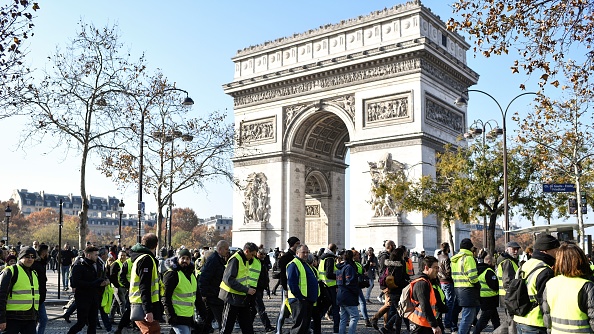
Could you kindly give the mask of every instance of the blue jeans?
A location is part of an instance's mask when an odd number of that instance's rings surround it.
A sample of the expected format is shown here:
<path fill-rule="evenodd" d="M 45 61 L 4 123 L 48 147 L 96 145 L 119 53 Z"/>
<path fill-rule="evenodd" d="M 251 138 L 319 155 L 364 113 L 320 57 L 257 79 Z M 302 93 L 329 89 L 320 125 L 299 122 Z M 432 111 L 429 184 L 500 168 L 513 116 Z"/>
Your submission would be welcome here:
<path fill-rule="evenodd" d="M 69 280 L 70 266 L 61 266 L 61 270 L 62 278 L 63 289 L 65 289 L 69 287 Z"/>
<path fill-rule="evenodd" d="M 548 330 L 544 327 L 539 327 L 527 325 L 526 324 L 516 323 L 516 326 L 517 334 L 546 334 Z"/>
<path fill-rule="evenodd" d="M 285 291 L 281 286 L 281 298 L 282 302 L 281 304 L 281 308 L 277 321 L 277 334 L 282 334 L 282 328 L 284 324 L 284 322 L 286 318 L 291 316 L 289 312 L 285 303 L 285 299 L 287 296 L 287 291 Z"/>
<path fill-rule="evenodd" d="M 366 300 L 361 289 L 359 289 L 359 307 L 364 320 L 368 320 L 369 318 L 366 305 Z"/>
<path fill-rule="evenodd" d="M 340 305 L 340 315 L 339 334 L 346 334 L 347 320 L 348 322 L 347 316 L 350 320 L 349 325 L 349 334 L 356 334 L 356 329 L 359 318 L 359 311 L 357 306 L 344 306 Z"/>
<path fill-rule="evenodd" d="M 454 289 L 453 284 L 440 284 L 445 296 L 445 301 L 448 308 L 448 312 L 444 316 L 444 326 L 447 328 L 457 328 L 457 319 L 453 321 L 452 317 L 454 311 L 455 293 Z"/>
<path fill-rule="evenodd" d="M 46 308 L 44 302 L 39 304 L 38 312 L 39 320 L 38 325 L 37 323 L 36 333 L 39 334 L 44 334 L 48 319 Z"/>
<path fill-rule="evenodd" d="M 375 280 L 370 278 L 369 281 L 370 285 L 367 289 L 365 297 L 366 300 L 370 300 L 371 293 L 373 289 Z"/>
<path fill-rule="evenodd" d="M 172 325 L 171 327 L 176 334 L 190 334 L 191 332 L 190 327 L 187 325 Z"/>
<path fill-rule="evenodd" d="M 475 318 L 477 310 L 477 307 L 462 307 L 462 315 L 459 324 L 458 330 L 458 334 L 469 334 L 471 326 Z"/>

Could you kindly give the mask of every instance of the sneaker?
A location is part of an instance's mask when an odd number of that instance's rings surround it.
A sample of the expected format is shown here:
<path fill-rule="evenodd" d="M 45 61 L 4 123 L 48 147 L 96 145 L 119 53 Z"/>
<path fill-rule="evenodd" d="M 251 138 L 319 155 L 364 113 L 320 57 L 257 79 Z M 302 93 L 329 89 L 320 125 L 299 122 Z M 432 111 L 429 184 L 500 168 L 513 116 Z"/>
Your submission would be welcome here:
<path fill-rule="evenodd" d="M 66 323 L 71 323 L 71 320 L 69 319 L 70 317 L 66 315 L 64 315 L 63 314 L 62 319 L 63 317 Z"/>
<path fill-rule="evenodd" d="M 384 302 L 381 297 L 382 296 L 378 296 L 376 299 L 381 303 L 385 303 Z"/>
<path fill-rule="evenodd" d="M 389 329 L 385 327 L 383 327 L 379 329 L 379 332 L 383 334 L 391 334 L 394 332 Z"/>
<path fill-rule="evenodd" d="M 373 303 L 370 299 L 366 299 L 366 303 L 369 304 L 373 304 Z"/>
<path fill-rule="evenodd" d="M 371 319 L 371 323 L 373 328 L 377 330 L 379 330 L 378 321 L 378 319 Z"/>
<path fill-rule="evenodd" d="M 372 324 L 370 320 L 369 319 L 365 319 L 365 326 L 368 327 L 372 327 Z"/>

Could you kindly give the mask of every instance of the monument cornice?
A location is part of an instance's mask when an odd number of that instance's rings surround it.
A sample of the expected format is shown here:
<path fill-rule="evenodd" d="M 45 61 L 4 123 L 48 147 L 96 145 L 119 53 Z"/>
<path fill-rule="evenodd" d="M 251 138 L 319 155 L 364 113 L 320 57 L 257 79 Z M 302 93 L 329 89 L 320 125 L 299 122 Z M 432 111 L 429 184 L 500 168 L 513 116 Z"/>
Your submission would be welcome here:
<path fill-rule="evenodd" d="M 359 84 L 406 75 L 423 71 L 432 76 L 446 82 L 451 87 L 461 92 L 477 82 L 478 75 L 468 68 L 464 66 L 468 71 L 464 75 L 434 53 L 441 52 L 436 45 L 425 38 L 417 38 L 414 42 L 417 49 L 410 52 L 381 58 L 372 59 L 365 63 L 356 63 L 346 64 L 341 68 L 335 68 L 320 72 L 309 73 L 311 67 L 324 67 L 323 61 L 309 66 L 300 66 L 296 69 L 288 69 L 276 73 L 280 76 L 289 73 L 293 75 L 299 72 L 304 72 L 302 76 L 289 78 L 283 81 L 265 82 L 258 86 L 252 84 L 259 80 L 267 80 L 267 75 L 226 85 L 228 89 L 234 85 L 246 87 L 227 93 L 234 97 L 234 104 L 236 108 L 252 106 L 304 95 L 332 90 L 342 87 L 349 87 L 354 83 Z M 385 52 L 392 47 L 402 47 L 395 45 L 377 48 L 375 52 L 369 50 L 360 53 L 365 57 Z M 349 61 L 357 57 L 345 56 L 343 61 Z M 420 45 L 428 49 L 418 49 Z"/>
<path fill-rule="evenodd" d="M 232 160 L 234 167 L 241 167 L 283 162 L 288 162 L 286 161 L 301 163 L 311 167 L 317 168 L 321 170 L 326 170 L 331 169 L 331 171 L 343 173 L 348 166 L 347 164 L 336 162 L 330 162 L 320 159 L 313 158 L 309 155 L 296 152 L 288 152 L 283 154 L 282 152 L 273 152 L 275 153 L 237 157 L 233 158 Z M 319 162 L 315 161 L 319 159 Z"/>
<path fill-rule="evenodd" d="M 415 133 L 404 136 L 385 137 L 371 140 L 366 140 L 350 142 L 346 145 L 352 153 L 387 149 L 392 148 L 409 146 L 420 145 L 426 146 L 434 149 L 437 151 L 444 151 L 444 146 L 447 142 L 439 138 L 427 134 L 419 133 Z"/>

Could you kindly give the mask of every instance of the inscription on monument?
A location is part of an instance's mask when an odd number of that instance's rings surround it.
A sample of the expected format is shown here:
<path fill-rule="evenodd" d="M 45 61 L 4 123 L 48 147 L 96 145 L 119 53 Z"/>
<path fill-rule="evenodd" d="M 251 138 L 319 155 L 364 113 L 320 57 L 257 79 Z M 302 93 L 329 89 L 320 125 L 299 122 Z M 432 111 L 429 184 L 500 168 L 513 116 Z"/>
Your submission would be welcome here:
<path fill-rule="evenodd" d="M 276 142 L 276 116 L 261 119 L 246 121 L 242 121 L 240 125 L 240 129 L 239 142 L 242 145 L 251 145 L 267 143 L 272 142 Z"/>

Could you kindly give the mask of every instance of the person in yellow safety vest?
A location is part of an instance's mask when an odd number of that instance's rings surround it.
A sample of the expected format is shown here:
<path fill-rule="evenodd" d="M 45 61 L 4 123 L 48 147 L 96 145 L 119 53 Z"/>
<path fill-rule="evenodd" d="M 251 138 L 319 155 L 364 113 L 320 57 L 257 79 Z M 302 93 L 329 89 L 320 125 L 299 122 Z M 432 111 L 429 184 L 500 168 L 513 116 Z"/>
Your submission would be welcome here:
<path fill-rule="evenodd" d="M 123 261 L 121 261 L 121 265 L 117 278 L 118 285 L 122 288 L 125 293 L 124 298 L 125 304 L 125 308 L 122 314 L 116 330 L 113 334 L 120 334 L 124 328 L 128 327 L 130 323 L 130 307 L 129 292 L 131 275 L 131 271 L 133 264 L 131 259 L 123 249 L 120 253 L 120 255 L 123 251 L 127 258 Z"/>
<path fill-rule="evenodd" d="M 525 280 L 529 297 L 535 306 L 524 316 L 514 316 L 514 320 L 518 334 L 524 334 L 528 333 L 533 334 L 546 334 L 547 330 L 544 324 L 542 311 L 540 306 L 543 300 L 543 293 L 547 282 L 555 276 L 552 267 L 555 263 L 556 253 L 560 245 L 559 241 L 555 237 L 548 235 L 540 235 L 536 240 L 534 246 L 534 252 L 532 258 L 524 263 L 519 270 L 519 276 Z M 525 277 L 529 272 L 533 272 L 529 277 Z"/>
<path fill-rule="evenodd" d="M 542 307 L 544 324 L 552 334 L 587 333 L 594 333 L 594 283 L 586 278 L 591 278 L 592 273 L 589 269 L 589 262 L 585 254 L 575 243 L 563 243 L 557 252 L 554 268 L 556 276 L 548 281 L 544 290 Z"/>
<path fill-rule="evenodd" d="M 99 309 L 99 313 L 105 329 L 106 331 L 111 332 L 112 330 L 112 323 L 108 313 L 110 313 L 112 304 L 114 299 L 114 291 L 110 284 L 100 288 L 102 296 Z M 98 256 L 97 265 L 101 265 L 103 269 L 101 278 L 105 279 L 109 279 L 109 266 L 107 265 L 108 255 L 108 249 L 104 247 L 101 247 L 98 252 Z"/>
<path fill-rule="evenodd" d="M 185 334 L 190 334 L 193 323 L 194 314 L 197 304 L 197 293 L 198 287 L 196 278 L 193 272 L 194 270 L 190 251 L 186 248 L 179 250 L 177 257 L 170 258 L 165 261 L 166 272 L 163 275 L 163 283 L 165 287 L 165 292 L 162 301 L 164 306 L 165 312 L 168 317 L 168 322 L 176 333 Z"/>
<path fill-rule="evenodd" d="M 18 254 L 18 263 L 4 268 L 0 274 L 0 297 L 2 300 L 0 303 L 0 331 L 5 331 L 13 333 L 35 333 L 36 329 L 37 311 L 39 307 L 39 285 L 37 275 L 30 269 L 38 254 L 33 247 L 23 247 Z"/>
<path fill-rule="evenodd" d="M 119 306 L 120 313 L 122 316 L 126 309 L 127 301 L 127 296 L 128 292 L 127 288 L 120 283 L 119 279 L 119 275 L 122 269 L 124 263 L 129 258 L 126 252 L 122 250 L 118 253 L 118 257 L 111 265 L 109 269 L 109 278 L 111 283 L 116 290 L 114 297 Z M 113 307 L 110 313 L 110 319 L 114 320 L 116 309 L 117 308 Z"/>
<path fill-rule="evenodd" d="M 500 320 L 497 308 L 499 304 L 499 297 L 498 293 L 499 285 L 498 279 L 495 273 L 493 263 L 493 259 L 490 255 L 486 255 L 482 263 L 478 263 L 477 268 L 479 282 L 481 286 L 480 295 L 480 308 L 481 312 L 473 332 L 473 334 L 480 334 L 482 330 L 486 327 L 490 320 L 495 330 L 500 326 Z"/>
<path fill-rule="evenodd" d="M 145 315 L 143 319 L 135 321 L 142 334 L 160 334 L 161 330 L 159 322 L 162 318 L 162 305 L 159 299 L 160 292 L 158 270 L 155 255 L 158 243 L 158 239 L 156 235 L 152 233 L 148 233 L 142 236 L 141 243 L 138 243 L 131 248 L 131 259 L 133 264 L 131 269 L 129 297 L 132 308 L 140 304 Z"/>
<path fill-rule="evenodd" d="M 96 328 L 97 324 L 97 317 L 100 305 L 103 295 L 103 287 L 109 284 L 109 280 L 105 278 L 103 264 L 98 259 L 98 248 L 91 246 L 87 246 L 83 251 L 84 256 L 78 258 L 72 267 L 70 276 L 71 286 L 75 292 L 74 297 L 76 305 L 77 318 L 77 322 L 69 329 L 68 334 L 74 334 L 80 332 L 86 326 L 89 328 Z"/>
<path fill-rule="evenodd" d="M 431 282 L 436 279 L 439 269 L 438 260 L 432 256 L 426 256 L 423 260 L 423 270 L 417 278 L 411 281 L 410 296 L 415 303 L 415 310 L 407 317 L 410 321 L 411 334 L 443 334 L 436 317 L 438 304 L 437 298 L 441 298 L 441 296 L 437 296 Z"/>
<path fill-rule="evenodd" d="M 499 284 L 498 292 L 500 301 L 500 305 L 504 306 L 504 299 L 510 282 L 514 279 L 519 266 L 518 261 L 518 253 L 520 249 L 520 245 L 516 241 L 511 241 L 506 244 L 506 250 L 497 259 L 497 266 L 496 273 L 498 278 Z M 513 315 L 508 312 L 506 308 L 504 308 L 505 316 L 503 320 L 503 334 L 516 334 L 516 325 L 513 319 Z"/>
<path fill-rule="evenodd" d="M 336 244 L 330 243 L 321 256 L 318 269 L 319 273 L 319 280 L 325 283 L 332 302 L 331 309 L 333 325 L 333 333 L 339 333 L 340 317 L 340 310 L 336 302 L 337 297 L 336 276 L 335 272 L 337 271 L 336 263 L 337 259 L 337 248 Z M 328 310 L 322 310 L 324 314 Z"/>
<path fill-rule="evenodd" d="M 258 314 L 266 332 L 272 332 L 276 330 L 272 325 L 266 311 L 265 305 L 263 301 L 264 293 L 265 289 L 269 286 L 269 282 L 268 269 L 262 265 L 265 262 L 268 255 L 265 249 L 259 248 L 257 255 L 251 262 L 249 266 L 250 286 L 251 287 L 256 289 L 256 293 L 250 307 L 252 318 L 252 322 L 254 321 L 256 314 Z"/>
<path fill-rule="evenodd" d="M 227 263 L 220 286 L 219 299 L 223 300 L 225 304 L 223 310 L 222 322 L 220 334 L 229 334 L 233 331 L 236 319 L 241 329 L 241 332 L 245 334 L 253 334 L 253 320 L 249 310 L 250 302 L 250 298 L 256 293 L 256 289 L 250 287 L 249 262 L 255 257 L 259 247 L 254 243 L 248 242 L 239 250 L 230 257 Z"/>
<path fill-rule="evenodd" d="M 293 321 L 293 325 L 290 331 L 291 334 L 305 334 L 309 333 L 310 325 L 313 309 L 319 295 L 319 290 L 318 279 L 315 275 L 315 270 L 306 262 L 310 253 L 308 245 L 302 244 L 296 250 L 297 256 L 288 264 L 286 270 L 287 274 L 288 300 L 290 307 Z"/>
<path fill-rule="evenodd" d="M 479 299 L 480 295 L 480 284 L 478 280 L 477 264 L 475 259 L 471 250 L 473 245 L 470 239 L 466 238 L 460 242 L 460 250 L 456 255 L 452 256 L 451 261 L 452 277 L 458 304 L 462 309 L 462 313 L 458 328 L 458 334 L 469 334 L 470 328 L 475 317 L 477 309 L 480 305 Z"/>

